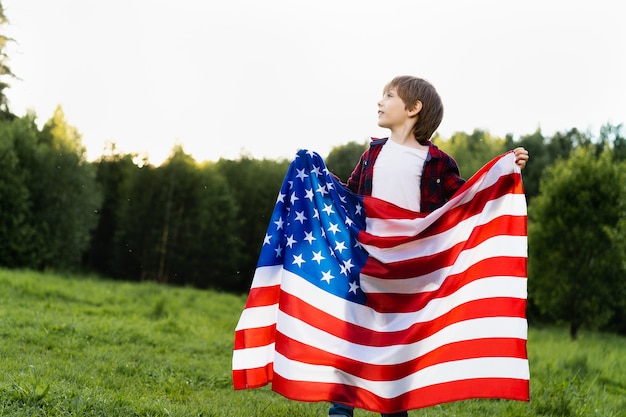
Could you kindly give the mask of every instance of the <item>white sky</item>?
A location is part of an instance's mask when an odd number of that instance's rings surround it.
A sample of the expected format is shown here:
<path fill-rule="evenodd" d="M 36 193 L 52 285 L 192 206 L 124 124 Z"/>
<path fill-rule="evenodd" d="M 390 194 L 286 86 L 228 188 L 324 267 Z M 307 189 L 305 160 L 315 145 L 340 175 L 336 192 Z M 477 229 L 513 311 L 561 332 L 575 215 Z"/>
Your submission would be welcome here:
<path fill-rule="evenodd" d="M 177 142 L 198 161 L 236 158 L 243 152 L 258 158 L 290 158 L 298 148 L 308 148 L 325 155 L 335 146 L 388 133 L 377 126 L 376 103 L 386 82 L 397 75 L 412 74 L 431 80 L 444 100 L 445 114 L 439 132 L 443 137 L 480 128 L 499 136 L 531 134 L 539 126 L 546 135 L 574 127 L 596 133 L 602 124 L 626 122 L 626 28 L 621 0 L 537 0 L 511 1 L 495 0 L 321 0 L 309 1 L 287 0 L 1 0 L 10 23 L 2 30 L 17 41 L 8 48 L 10 67 L 18 77 L 7 92 L 11 110 L 20 116 L 33 109 L 42 125 L 60 103 L 68 120 L 81 134 L 91 160 L 100 156 L 107 141 L 116 142 L 118 150 L 147 155 L 152 163 L 161 164 Z"/>

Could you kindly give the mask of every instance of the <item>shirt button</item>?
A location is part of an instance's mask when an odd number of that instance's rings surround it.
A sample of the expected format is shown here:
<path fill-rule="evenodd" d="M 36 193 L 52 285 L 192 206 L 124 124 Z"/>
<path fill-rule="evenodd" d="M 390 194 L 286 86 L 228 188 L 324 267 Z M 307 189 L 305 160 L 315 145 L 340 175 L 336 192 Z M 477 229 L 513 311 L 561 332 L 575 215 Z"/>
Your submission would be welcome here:
<path fill-rule="evenodd" d="M 436 182 L 439 184 L 441 181 L 441 179 L 439 178 L 437 178 Z"/>

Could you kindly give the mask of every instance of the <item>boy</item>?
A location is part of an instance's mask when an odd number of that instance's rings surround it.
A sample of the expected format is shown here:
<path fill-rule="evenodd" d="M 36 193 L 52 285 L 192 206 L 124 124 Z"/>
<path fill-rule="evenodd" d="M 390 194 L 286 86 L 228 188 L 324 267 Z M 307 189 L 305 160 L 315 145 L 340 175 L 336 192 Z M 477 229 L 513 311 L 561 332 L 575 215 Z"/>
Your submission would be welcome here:
<path fill-rule="evenodd" d="M 438 148 L 429 140 L 441 122 L 443 115 L 443 105 L 435 88 L 426 80 L 411 76 L 400 76 L 395 78 L 384 87 L 382 99 L 378 103 L 378 126 L 390 129 L 390 137 L 381 139 L 373 139 L 368 150 L 365 151 L 347 182 L 347 187 L 356 193 L 376 197 L 413 211 L 431 212 L 444 205 L 465 182 L 460 176 L 458 165 L 453 158 Z M 333 403 L 329 411 L 329 417 L 353 416 L 353 408 L 346 405 Z M 520 146 L 514 150 L 519 168 L 524 168 L 529 158 L 528 151 Z M 384 417 L 408 417 L 407 411 L 381 415 Z"/>

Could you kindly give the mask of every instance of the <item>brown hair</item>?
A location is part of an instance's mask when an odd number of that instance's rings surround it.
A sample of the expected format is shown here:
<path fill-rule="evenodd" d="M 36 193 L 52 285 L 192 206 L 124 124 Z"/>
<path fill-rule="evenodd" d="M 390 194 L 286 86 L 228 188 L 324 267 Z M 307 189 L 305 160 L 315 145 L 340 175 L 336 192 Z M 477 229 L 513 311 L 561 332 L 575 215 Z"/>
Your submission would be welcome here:
<path fill-rule="evenodd" d="M 397 76 L 385 86 L 383 93 L 395 88 L 398 94 L 405 104 L 406 109 L 411 109 L 419 100 L 422 104 L 422 108 L 417 116 L 417 120 L 413 128 L 414 135 L 419 143 L 425 145 L 430 139 L 442 121 L 443 115 L 443 104 L 439 95 L 433 85 L 426 80 L 412 76 Z"/>

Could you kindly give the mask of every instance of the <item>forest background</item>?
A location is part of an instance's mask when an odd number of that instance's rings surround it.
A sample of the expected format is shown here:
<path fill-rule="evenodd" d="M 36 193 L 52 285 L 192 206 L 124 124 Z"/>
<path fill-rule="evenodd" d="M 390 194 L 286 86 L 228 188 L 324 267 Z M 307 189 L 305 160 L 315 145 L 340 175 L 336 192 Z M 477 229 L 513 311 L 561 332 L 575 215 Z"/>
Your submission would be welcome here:
<path fill-rule="evenodd" d="M 20 117 L 11 112 L 5 94 L 13 75 L 4 49 L 11 38 L 0 36 L 0 266 L 15 269 L 84 272 L 120 281 L 154 281 L 165 285 L 209 288 L 232 293 L 247 293 L 274 204 L 290 160 L 256 159 L 250 156 L 199 163 L 179 145 L 173 146 L 170 157 L 158 167 L 132 154 L 118 152 L 112 143 L 98 160 L 88 162 L 78 129 L 68 124 L 61 106 L 40 129 L 33 113 Z M 522 174 L 529 210 L 529 284 L 528 315 L 530 322 L 568 323 L 572 339 L 582 327 L 626 334 L 626 142 L 622 125 L 606 124 L 597 133 L 574 128 L 546 136 L 540 130 L 516 137 L 497 137 L 484 130 L 455 133 L 449 137 L 435 136 L 433 142 L 455 157 L 467 179 L 489 160 L 519 145 L 528 148 L 532 159 Z M 368 144 L 354 141 L 336 147 L 323 156 L 329 169 L 345 181 Z M 8 23 L 0 12 L 0 24 Z"/>

